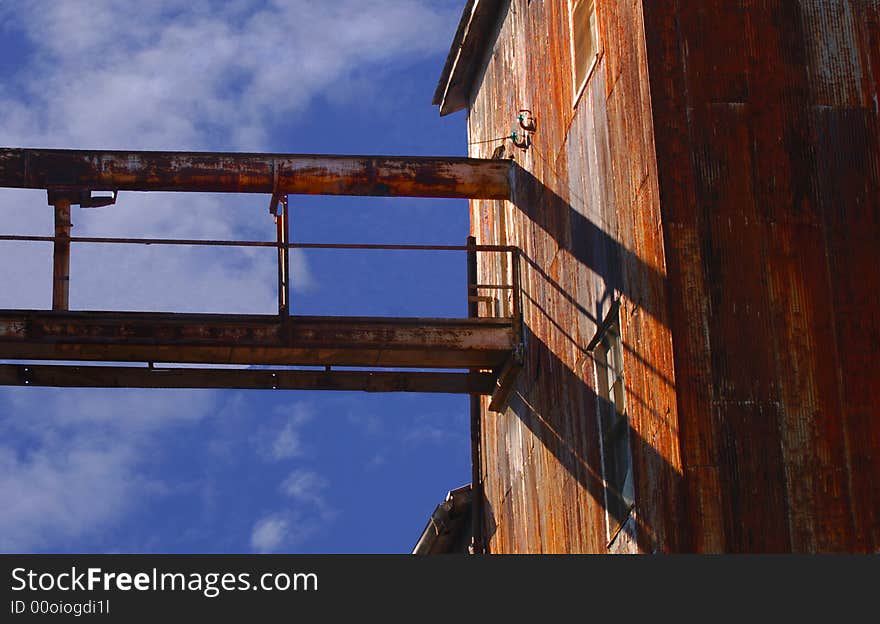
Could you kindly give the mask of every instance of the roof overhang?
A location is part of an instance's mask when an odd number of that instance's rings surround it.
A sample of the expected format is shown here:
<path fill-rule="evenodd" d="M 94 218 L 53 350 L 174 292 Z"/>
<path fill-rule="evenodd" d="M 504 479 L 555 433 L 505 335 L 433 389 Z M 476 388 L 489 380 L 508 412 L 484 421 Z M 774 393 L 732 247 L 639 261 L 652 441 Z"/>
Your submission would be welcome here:
<path fill-rule="evenodd" d="M 472 527 L 470 526 L 472 497 L 472 488 L 470 483 L 447 493 L 445 501 L 436 507 L 412 552 L 415 555 L 462 554 L 466 551 L 466 544 L 472 533 Z"/>
<path fill-rule="evenodd" d="M 463 109 L 468 106 L 472 84 L 490 34 L 496 23 L 503 0 L 468 0 L 465 7 L 433 99 L 433 104 L 440 107 L 441 117 Z"/>

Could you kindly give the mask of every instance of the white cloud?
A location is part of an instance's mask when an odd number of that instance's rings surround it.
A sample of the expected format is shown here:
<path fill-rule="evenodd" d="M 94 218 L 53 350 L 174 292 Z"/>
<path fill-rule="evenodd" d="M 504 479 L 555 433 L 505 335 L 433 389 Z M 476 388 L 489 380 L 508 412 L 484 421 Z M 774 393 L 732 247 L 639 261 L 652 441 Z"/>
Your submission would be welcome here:
<path fill-rule="evenodd" d="M 442 444 L 461 437 L 459 432 L 437 426 L 426 424 L 422 424 L 414 427 L 404 435 L 405 442 L 415 443 L 428 442 L 438 444 Z"/>
<path fill-rule="evenodd" d="M 260 149 L 266 144 L 272 124 L 302 110 L 318 96 L 346 92 L 345 78 L 366 68 L 410 61 L 445 49 L 459 3 L 401 0 L 314 2 L 299 0 L 260 2 L 187 2 L 163 0 L 135 3 L 125 0 L 49 0 L 21 3 L 5 13 L 6 21 L 20 28 L 35 47 L 34 56 L 7 85 L 4 118 L 19 134 L 47 146 L 164 149 L 197 148 L 215 145 L 238 149 Z M 26 103 L 12 94 L 25 92 Z"/>
<path fill-rule="evenodd" d="M 295 403 L 283 408 L 276 408 L 274 419 L 257 432 L 256 440 L 259 451 L 264 456 L 277 461 L 290 459 L 304 456 L 306 452 L 301 429 L 313 419 L 311 409 L 306 405 L 301 403 Z"/>
<path fill-rule="evenodd" d="M 143 463 L 154 454 L 158 434 L 171 428 L 191 425 L 208 415 L 216 403 L 216 392 L 80 390 L 62 390 L 28 389 L 8 390 L 1 394 L 2 415 L 0 422 L 0 498 L 4 503 L 0 519 L 0 551 L 24 552 L 34 549 L 61 549 L 71 540 L 99 536 L 106 527 L 148 500 L 150 496 L 168 490 L 164 484 L 150 480 L 143 471 Z"/>
<path fill-rule="evenodd" d="M 387 463 L 387 459 L 383 453 L 375 453 L 365 466 L 369 470 L 373 470 L 379 468 Z"/>
<path fill-rule="evenodd" d="M 323 492 L 329 485 L 328 480 L 324 478 L 314 471 L 305 469 L 293 471 L 280 486 L 283 493 L 292 498 L 303 502 L 316 504 L 323 507 L 325 503 Z"/>
<path fill-rule="evenodd" d="M 318 98 L 348 93 L 347 78 L 366 69 L 409 62 L 444 49 L 459 4 L 406 0 L 311 2 L 305 0 L 258 2 L 187 2 L 167 0 L 133 3 L 126 0 L 51 0 L 22 3 L 0 10 L 0 23 L 21 30 L 30 45 L 18 68 L 0 84 L 0 136 L 6 145 L 107 149 L 203 149 L 246 150 L 285 149 L 272 143 L 271 136 Z M 275 307 L 275 263 L 265 250 L 74 246 L 72 261 L 71 304 L 75 308 L 250 313 L 270 313 Z M 75 235 L 226 238 L 259 232 L 270 241 L 274 236 L 263 197 L 122 193 L 118 206 L 90 211 L 74 210 Z M 0 244 L 0 263 L 28 267 L 0 277 L 0 305 L 47 307 L 51 266 L 48 246 Z M 45 234 L 51 233 L 51 216 L 44 193 L 0 192 L 0 211 L 4 216 L 4 230 Z M 293 289 L 303 291 L 315 287 L 303 253 L 292 254 Z"/>
<path fill-rule="evenodd" d="M 0 5 L 0 26 L 21 32 L 26 40 L 0 84 L 0 143 L 10 146 L 109 149 L 283 150 L 272 138 L 320 97 L 337 102 L 358 97 L 347 80 L 446 50 L 460 1 L 396 0 L 317 2 L 286 0 L 209 2 L 173 0 L 36 0 Z M 48 391 L 0 391 L 0 404 L 7 403 L 0 420 L 0 549 L 62 548 L 65 542 L 101 531 L 142 503 L 137 492 L 164 487 L 145 481 L 142 463 L 151 454 L 158 436 L 176 426 L 191 426 L 217 405 L 214 393 L 189 402 L 172 392 Z M 71 304 L 73 308 L 221 312 L 271 312 L 275 305 L 275 261 L 260 251 L 74 246 L 72 258 Z M 201 238 L 274 238 L 264 197 L 122 193 L 117 206 L 89 211 L 73 209 L 74 235 Z M 0 243 L 0 308 L 47 308 L 51 292 L 51 258 L 49 245 Z M 43 191 L 0 191 L 3 233 L 51 234 L 53 220 Z M 253 549 L 267 552 L 303 539 L 321 527 L 322 516 L 286 512 L 265 517 L 254 526 Z M 309 417 L 297 411 L 265 438 L 264 453 L 277 460 L 299 457 L 305 452 L 300 430 Z M 293 289 L 316 288 L 304 256 L 293 254 Z"/>
<path fill-rule="evenodd" d="M 8 431 L 41 440 L 51 439 L 54 434 L 64 438 L 73 433 L 111 437 L 123 444 L 143 441 L 151 434 L 171 426 L 185 426 L 196 422 L 214 411 L 219 397 L 217 391 L 167 390 L 74 389 L 14 388 L 5 390 L 0 398 L 5 407 L 0 418 L 0 433 Z"/>
<path fill-rule="evenodd" d="M 254 551 L 261 553 L 280 552 L 295 547 L 326 528 L 337 514 L 331 507 L 324 493 L 330 485 L 329 481 L 314 470 L 306 469 L 298 469 L 291 472 L 280 486 L 281 492 L 291 500 L 292 506 L 263 516 L 255 523 L 251 535 L 251 546 Z"/>
<path fill-rule="evenodd" d="M 271 454 L 273 458 L 277 460 L 288 459 L 302 455 L 303 451 L 303 445 L 299 429 L 295 423 L 290 422 L 280 431 L 272 446 Z"/>
<path fill-rule="evenodd" d="M 465 434 L 467 430 L 466 417 L 463 413 L 447 414 L 427 412 L 416 415 L 414 420 L 403 435 L 403 442 L 412 447 L 417 447 L 424 444 L 442 446 L 447 445 L 458 448 L 464 448 L 467 444 L 467 438 Z"/>
<path fill-rule="evenodd" d="M 288 521 L 284 516 L 275 514 L 268 516 L 259 520 L 254 526 L 251 536 L 251 546 L 253 550 L 259 553 L 269 553 L 277 551 L 284 543 L 288 536 L 290 526 Z"/>
<path fill-rule="evenodd" d="M 269 553 L 291 551 L 326 528 L 326 518 L 311 513 L 293 509 L 271 513 L 261 517 L 254 525 L 251 533 L 250 546 L 256 553 Z"/>
<path fill-rule="evenodd" d="M 22 552 L 46 546 L 61 547 L 67 539 L 73 539 L 92 534 L 119 517 L 129 506 L 128 488 L 137 484 L 137 478 L 131 471 L 131 449 L 116 447 L 98 448 L 87 441 L 77 440 L 64 449 L 50 448 L 21 457 L 9 446 L 0 447 L 0 494 L 5 502 L 3 512 L 0 516 L 0 550 L 7 552 Z"/>
<path fill-rule="evenodd" d="M 330 487 L 330 481 L 314 470 L 306 469 L 297 469 L 290 473 L 280 486 L 281 491 L 288 497 L 299 504 L 298 510 L 304 515 L 312 517 L 321 523 L 328 523 L 335 517 L 336 513 L 330 504 L 325 492 Z"/>
<path fill-rule="evenodd" d="M 362 429 L 364 433 L 372 437 L 381 436 L 385 431 L 383 420 L 378 414 L 361 409 L 349 412 L 347 418 L 350 423 Z"/>

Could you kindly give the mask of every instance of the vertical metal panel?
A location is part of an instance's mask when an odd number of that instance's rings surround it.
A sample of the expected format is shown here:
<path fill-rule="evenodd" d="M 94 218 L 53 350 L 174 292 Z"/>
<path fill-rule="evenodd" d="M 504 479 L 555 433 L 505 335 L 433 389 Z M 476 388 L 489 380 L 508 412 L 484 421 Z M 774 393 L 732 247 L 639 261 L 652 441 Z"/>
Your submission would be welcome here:
<path fill-rule="evenodd" d="M 482 142 L 511 133 L 519 109 L 529 108 L 539 119 L 531 150 L 514 152 L 517 169 L 511 202 L 472 201 L 472 228 L 479 241 L 519 245 L 522 249 L 523 301 L 527 343 L 524 371 L 506 414 L 484 413 L 484 475 L 491 552 L 626 552 L 676 549 L 677 489 L 680 477 L 671 335 L 665 316 L 664 259 L 640 3 L 629 0 L 597 2 L 604 52 L 576 105 L 572 86 L 567 3 L 512 0 L 500 25 L 492 51 L 474 88 L 468 119 L 472 156 L 489 157 L 497 144 Z M 623 338 L 639 502 L 625 532 L 608 548 L 593 362 L 586 348 L 615 297 L 621 295 L 624 302 Z M 482 263 L 480 280 L 498 279 L 506 269 L 499 263 Z"/>
<path fill-rule="evenodd" d="M 870 397 L 880 385 L 880 368 L 876 361 L 880 340 L 879 269 L 876 250 L 880 235 L 880 170 L 878 166 L 878 38 L 880 2 L 836 1 L 765 2 L 710 0 L 703 2 L 643 3 L 670 292 L 670 322 L 674 337 L 682 453 L 686 478 L 685 549 L 701 551 L 877 551 L 880 546 L 880 495 L 872 484 L 880 475 L 880 419 Z"/>

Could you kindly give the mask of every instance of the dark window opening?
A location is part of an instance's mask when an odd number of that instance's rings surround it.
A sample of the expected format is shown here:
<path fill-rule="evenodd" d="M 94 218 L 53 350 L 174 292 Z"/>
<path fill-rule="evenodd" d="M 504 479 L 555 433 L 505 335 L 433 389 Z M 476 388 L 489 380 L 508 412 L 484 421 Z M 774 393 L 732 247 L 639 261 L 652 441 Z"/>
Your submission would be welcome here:
<path fill-rule="evenodd" d="M 609 543 L 613 540 L 628 517 L 634 503 L 634 496 L 629 428 L 626 406 L 622 343 L 616 305 L 600 328 L 600 332 L 594 340 L 594 360 L 596 367 L 600 436 L 608 537 Z"/>
<path fill-rule="evenodd" d="M 595 0 L 569 0 L 569 8 L 571 35 L 571 49 L 573 69 L 573 85 L 575 102 L 578 99 L 591 73 L 599 55 L 599 42 Z"/>

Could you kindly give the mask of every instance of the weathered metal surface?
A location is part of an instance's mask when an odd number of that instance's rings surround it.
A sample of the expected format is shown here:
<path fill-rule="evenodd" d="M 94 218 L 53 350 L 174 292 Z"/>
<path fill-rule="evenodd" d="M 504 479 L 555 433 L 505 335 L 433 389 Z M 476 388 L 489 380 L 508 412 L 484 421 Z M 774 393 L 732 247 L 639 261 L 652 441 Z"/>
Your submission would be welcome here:
<path fill-rule="evenodd" d="M 483 319 L 360 318 L 352 317 L 291 317 L 288 323 L 276 316 L 82 312 L 70 313 L 0 310 L 0 359 L 166 362 L 228 364 L 320 365 L 345 366 L 491 369 L 501 366 L 512 348 L 515 335 L 509 320 Z"/>
<path fill-rule="evenodd" d="M 346 156 L 183 152 L 127 152 L 0 148 L 0 187 L 101 191 L 164 191 L 303 194 L 461 198 L 506 198 L 510 196 L 509 162 L 451 157 Z"/>
<path fill-rule="evenodd" d="M 290 293 L 290 233 L 288 197 L 284 194 L 280 199 L 280 208 L 274 216 L 276 228 L 277 258 L 278 265 L 277 272 L 278 313 L 280 317 L 285 318 L 291 314 Z"/>
<path fill-rule="evenodd" d="M 507 252 L 516 252 L 518 248 L 511 246 L 485 245 L 435 245 L 389 244 L 327 243 L 288 243 L 280 246 L 278 242 L 241 240 L 145 238 L 107 237 L 82 237 L 72 236 L 68 238 L 71 243 L 118 244 L 235 247 L 285 247 L 289 249 L 367 250 L 437 251 Z M 0 234 L 0 241 L 39 242 L 56 242 L 55 236 L 27 235 L 10 235 Z M 510 285 L 479 284 L 477 288 L 510 289 Z"/>
<path fill-rule="evenodd" d="M 485 554 L 483 511 L 483 495 L 482 477 L 480 468 L 482 464 L 481 455 L 482 450 L 481 431 L 481 403 L 478 395 L 474 394 L 470 396 L 469 405 L 472 480 L 471 485 L 471 524 L 473 536 L 472 547 L 474 554 Z M 477 298 L 479 290 L 478 267 L 478 257 L 475 250 L 467 252 L 467 276 L 468 318 L 475 318 L 479 317 L 479 306 Z M 475 248 L 476 244 L 476 238 L 469 235 L 466 242 L 468 247 Z"/>
<path fill-rule="evenodd" d="M 497 381 L 490 398 L 490 402 L 488 408 L 490 411 L 503 413 L 507 408 L 509 404 L 510 395 L 515 391 L 517 379 L 522 370 L 522 358 L 520 352 L 515 352 L 510 355 L 507 361 L 498 373 Z"/>
<path fill-rule="evenodd" d="M 880 234 L 880 144 L 878 122 L 880 71 L 880 4 L 876 1 L 755 2 L 711 0 L 699 3 L 644 3 L 670 288 L 681 295 L 672 301 L 671 320 L 675 337 L 683 461 L 687 477 L 686 523 L 690 529 L 684 548 L 703 551 L 826 551 L 875 552 L 880 550 L 880 429 L 876 396 L 880 383 L 880 264 L 876 261 Z"/>
<path fill-rule="evenodd" d="M 539 122 L 529 151 L 512 150 L 516 164 L 512 202 L 472 201 L 472 230 L 480 243 L 518 245 L 523 257 L 515 268 L 502 258 L 485 258 L 480 267 L 480 281 L 508 281 L 516 268 L 521 274 L 526 339 L 525 362 L 504 414 L 493 414 L 483 398 L 483 473 L 491 552 L 586 552 L 675 550 L 678 514 L 675 505 L 680 478 L 671 334 L 666 325 L 663 246 L 655 172 L 651 163 L 653 145 L 643 37 L 639 37 L 641 11 L 636 2 L 597 2 L 603 51 L 576 105 L 571 73 L 567 3 L 514 0 L 503 10 L 503 24 L 474 86 L 469 114 L 470 155 L 485 157 L 515 128 L 519 109 L 530 109 Z M 597 420 L 596 370 L 587 346 L 617 295 L 623 295 L 622 328 L 638 502 L 624 529 L 609 548 Z M 499 301 L 493 308 L 509 306 L 511 301 Z"/>
<path fill-rule="evenodd" d="M 472 156 L 488 156 L 512 130 L 518 109 L 529 108 L 540 121 L 532 150 L 515 151 L 513 201 L 472 201 L 472 228 L 478 242 L 520 246 L 527 347 L 523 374 L 505 415 L 482 411 L 482 474 L 489 546 L 492 552 L 835 551 L 878 552 L 880 543 L 880 419 L 875 396 L 880 384 L 880 265 L 876 262 L 880 235 L 880 2 L 839 0 L 662 2 L 611 0 L 596 3 L 602 50 L 582 95 L 572 92 L 567 3 L 510 0 L 470 93 L 469 132 Z M 636 493 L 635 510 L 611 545 L 606 531 L 594 364 L 586 348 L 614 298 L 618 297 Z M 512 271 L 501 257 L 480 262 L 480 281 L 492 282 Z M 506 305 L 501 299 L 482 311 Z"/>
<path fill-rule="evenodd" d="M 71 244 L 70 240 L 71 224 L 71 200 L 65 197 L 57 197 L 54 201 L 53 279 L 52 304 L 53 310 L 68 310 L 69 304 L 70 262 Z"/>
<path fill-rule="evenodd" d="M 123 388 L 249 389 L 274 390 L 323 390 L 377 392 L 408 392 L 462 394 L 490 394 L 494 386 L 494 375 L 487 373 L 458 373 L 436 372 L 335 370 L 330 371 L 275 369 L 160 368 L 108 366 L 47 365 L 42 364 L 0 364 L 0 385 L 17 386 Z"/>

